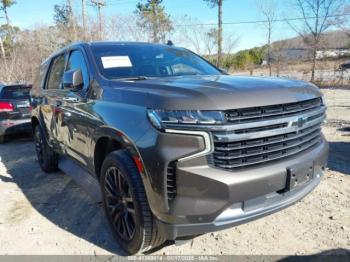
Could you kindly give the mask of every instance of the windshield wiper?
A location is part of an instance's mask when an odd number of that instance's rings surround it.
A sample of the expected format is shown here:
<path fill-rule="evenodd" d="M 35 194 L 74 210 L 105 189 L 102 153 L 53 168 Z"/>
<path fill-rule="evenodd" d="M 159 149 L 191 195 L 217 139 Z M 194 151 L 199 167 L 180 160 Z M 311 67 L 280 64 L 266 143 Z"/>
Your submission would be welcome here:
<path fill-rule="evenodd" d="M 114 78 L 115 80 L 126 81 L 134 81 L 147 80 L 151 78 L 144 76 L 136 76 L 134 77 L 126 77 Z"/>

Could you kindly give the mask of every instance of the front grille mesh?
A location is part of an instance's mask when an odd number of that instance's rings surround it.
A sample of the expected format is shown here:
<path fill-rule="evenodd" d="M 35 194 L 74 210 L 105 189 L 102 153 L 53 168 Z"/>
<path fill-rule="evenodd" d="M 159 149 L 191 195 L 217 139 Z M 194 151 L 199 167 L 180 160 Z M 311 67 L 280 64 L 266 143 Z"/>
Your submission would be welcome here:
<path fill-rule="evenodd" d="M 226 118 L 229 123 L 242 123 L 249 122 L 253 121 L 266 120 L 283 117 L 296 115 L 304 113 L 320 107 L 322 104 L 321 98 L 313 99 L 295 103 L 284 104 L 268 106 L 243 109 L 231 110 L 226 111 Z"/>
<path fill-rule="evenodd" d="M 319 143 L 321 139 L 321 125 L 325 117 L 325 108 L 322 104 L 321 99 L 312 99 L 304 102 L 250 109 L 234 110 L 230 110 L 226 113 L 229 118 L 228 122 L 235 123 L 235 127 L 232 131 L 218 132 L 213 131 L 214 145 L 213 161 L 216 167 L 220 168 L 233 170 L 239 168 L 263 163 L 292 156 L 305 151 L 311 148 Z M 298 118 L 302 118 L 303 123 L 298 124 Z M 269 124 L 271 119 L 275 124 Z"/>

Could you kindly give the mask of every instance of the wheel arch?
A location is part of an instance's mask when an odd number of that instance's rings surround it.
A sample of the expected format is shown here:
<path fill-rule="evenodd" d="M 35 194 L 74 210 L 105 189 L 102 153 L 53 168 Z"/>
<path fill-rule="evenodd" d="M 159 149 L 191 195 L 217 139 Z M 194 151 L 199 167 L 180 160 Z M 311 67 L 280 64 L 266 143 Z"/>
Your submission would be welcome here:
<path fill-rule="evenodd" d="M 104 160 L 107 155 L 112 152 L 116 150 L 125 150 L 129 153 L 142 176 L 145 172 L 143 162 L 140 154 L 131 138 L 127 136 L 122 132 L 114 128 L 110 127 L 102 127 L 96 132 L 94 137 L 95 145 L 93 148 L 93 155 L 92 153 L 94 169 L 97 178 L 101 177 L 100 176 L 100 171 Z"/>

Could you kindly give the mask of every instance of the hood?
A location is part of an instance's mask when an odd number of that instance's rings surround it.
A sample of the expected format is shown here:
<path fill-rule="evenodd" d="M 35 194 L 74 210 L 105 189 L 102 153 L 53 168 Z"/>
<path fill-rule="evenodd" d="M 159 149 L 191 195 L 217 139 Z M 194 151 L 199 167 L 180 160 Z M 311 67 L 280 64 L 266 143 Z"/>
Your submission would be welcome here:
<path fill-rule="evenodd" d="M 104 89 L 104 99 L 107 100 L 145 106 L 145 107 L 155 109 L 182 110 L 222 110 L 253 107 L 296 102 L 310 99 L 322 96 L 319 90 L 315 85 L 301 81 L 277 78 L 251 77 L 220 75 L 218 76 L 196 76 L 170 77 L 136 81 L 109 81 L 110 88 Z"/>

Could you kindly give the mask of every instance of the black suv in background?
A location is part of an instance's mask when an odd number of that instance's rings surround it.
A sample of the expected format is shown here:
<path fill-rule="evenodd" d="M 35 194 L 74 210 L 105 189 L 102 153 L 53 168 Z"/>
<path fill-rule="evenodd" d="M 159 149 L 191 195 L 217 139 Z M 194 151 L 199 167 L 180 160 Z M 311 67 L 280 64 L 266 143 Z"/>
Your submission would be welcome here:
<path fill-rule="evenodd" d="M 7 135 L 26 132 L 29 133 L 31 132 L 31 126 L 30 99 L 30 92 L 31 86 L 23 84 L 14 84 L 10 85 L 0 84 L 0 143 L 3 143 Z"/>
<path fill-rule="evenodd" d="M 71 175 L 93 195 L 98 199 L 102 198 L 105 212 L 116 240 L 127 253 L 132 254 L 161 245 L 164 241 L 192 237 L 197 235 L 238 225 L 282 209 L 296 202 L 313 190 L 320 181 L 325 167 L 328 153 L 328 145 L 321 132 L 326 110 L 321 93 L 317 87 L 305 82 L 273 78 L 231 77 L 192 52 L 179 47 L 141 43 L 98 42 L 73 44 L 55 53 L 41 65 L 40 79 L 32 93 L 32 128 L 35 135 L 36 150 L 41 168 L 48 172 L 60 169 Z"/>

